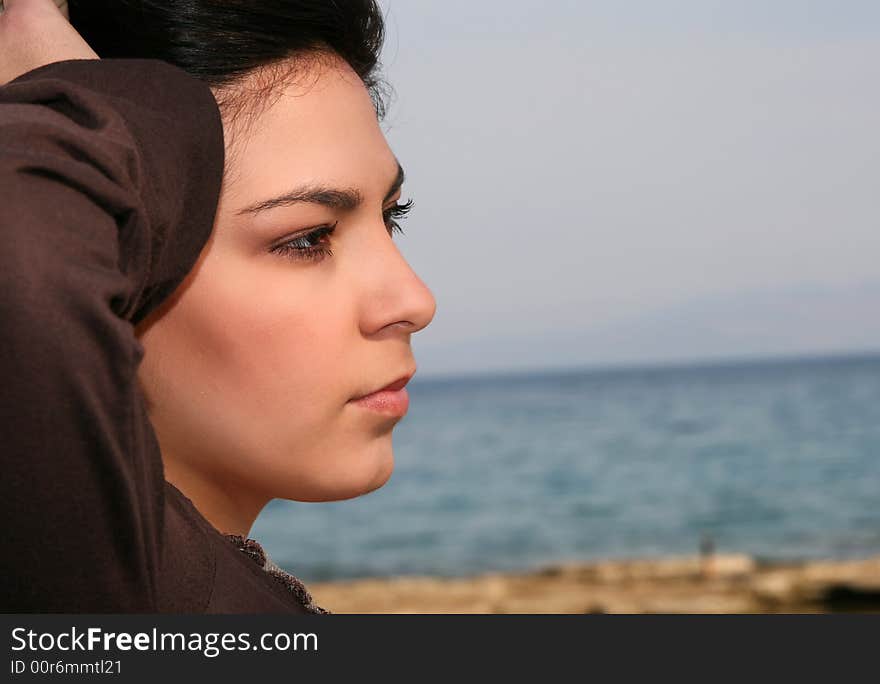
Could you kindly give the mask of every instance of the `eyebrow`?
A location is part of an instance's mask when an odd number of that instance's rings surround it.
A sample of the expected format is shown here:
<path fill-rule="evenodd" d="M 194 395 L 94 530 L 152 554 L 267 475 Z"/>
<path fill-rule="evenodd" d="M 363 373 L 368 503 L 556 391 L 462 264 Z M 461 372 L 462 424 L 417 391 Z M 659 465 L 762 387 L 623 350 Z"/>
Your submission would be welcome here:
<path fill-rule="evenodd" d="M 359 207 L 363 201 L 363 196 L 357 188 L 337 188 L 320 185 L 308 185 L 298 187 L 281 195 L 252 204 L 238 211 L 237 215 L 249 214 L 254 215 L 277 207 L 288 206 L 299 203 L 310 203 L 322 205 L 333 209 L 349 211 Z M 391 198 L 401 187 L 405 179 L 405 172 L 398 161 L 396 176 L 383 200 L 383 204 Z"/>

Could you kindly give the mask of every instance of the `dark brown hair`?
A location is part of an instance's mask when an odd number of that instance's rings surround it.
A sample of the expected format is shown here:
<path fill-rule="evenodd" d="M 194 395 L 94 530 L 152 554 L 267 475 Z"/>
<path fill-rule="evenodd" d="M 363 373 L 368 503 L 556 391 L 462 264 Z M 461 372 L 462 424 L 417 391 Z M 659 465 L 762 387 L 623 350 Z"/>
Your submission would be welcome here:
<path fill-rule="evenodd" d="M 176 65 L 211 86 L 221 108 L 228 117 L 237 118 L 246 112 L 252 117 L 269 103 L 279 84 L 285 83 L 303 63 L 333 54 L 345 61 L 358 75 L 370 92 L 379 118 L 385 114 L 385 99 L 390 89 L 378 74 L 380 54 L 384 38 L 384 21 L 376 0 L 69 0 L 70 22 L 101 58 L 157 58 Z M 240 85 L 248 75 L 250 86 L 246 92 Z"/>

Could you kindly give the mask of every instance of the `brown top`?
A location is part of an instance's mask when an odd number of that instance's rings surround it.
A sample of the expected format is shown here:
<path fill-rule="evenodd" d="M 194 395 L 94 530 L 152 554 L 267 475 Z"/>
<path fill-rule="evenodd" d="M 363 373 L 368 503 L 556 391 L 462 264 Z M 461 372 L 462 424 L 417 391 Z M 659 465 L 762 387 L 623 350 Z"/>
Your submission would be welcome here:
<path fill-rule="evenodd" d="M 126 59 L 60 61 L 33 70 L 0 87 L 0 373 L 4 388 L 0 394 L 0 503 L 5 537 L 0 559 L 0 609 L 4 612 L 63 612 L 288 613 L 321 612 L 298 581 L 255 553 L 255 542 L 221 534 L 176 487 L 165 481 L 159 448 L 136 377 L 144 351 L 132 327 L 170 295 L 194 264 L 211 231 L 219 197 L 224 161 L 223 131 L 218 106 L 208 85 L 161 59 Z"/>

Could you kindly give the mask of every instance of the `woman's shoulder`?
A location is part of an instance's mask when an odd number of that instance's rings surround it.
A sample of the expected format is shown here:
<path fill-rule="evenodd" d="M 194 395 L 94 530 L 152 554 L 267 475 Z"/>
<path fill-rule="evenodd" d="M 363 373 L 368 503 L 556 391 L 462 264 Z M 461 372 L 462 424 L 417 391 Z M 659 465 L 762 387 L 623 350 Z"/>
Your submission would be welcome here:
<path fill-rule="evenodd" d="M 253 539 L 222 533 L 204 518 L 189 498 L 172 484 L 166 481 L 166 535 L 163 551 L 162 581 L 159 600 L 162 612 L 232 613 L 329 613 L 326 609 L 317 606 L 302 581 L 283 570 L 270 559 L 260 543 Z"/>

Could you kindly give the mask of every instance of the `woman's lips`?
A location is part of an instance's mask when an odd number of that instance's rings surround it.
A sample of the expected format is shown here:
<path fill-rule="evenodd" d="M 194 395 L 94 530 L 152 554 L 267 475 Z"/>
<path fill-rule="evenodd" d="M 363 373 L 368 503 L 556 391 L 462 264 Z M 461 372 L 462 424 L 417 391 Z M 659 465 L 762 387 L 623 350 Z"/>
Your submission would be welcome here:
<path fill-rule="evenodd" d="M 351 400 L 351 402 L 368 409 L 385 414 L 401 416 L 405 415 L 408 409 L 409 397 L 405 386 L 411 378 L 414 372 L 370 394 Z"/>
<path fill-rule="evenodd" d="M 351 401 L 353 404 L 378 412 L 391 415 L 404 416 L 408 410 L 409 400 L 407 389 L 403 386 L 401 389 L 393 390 L 382 390 Z"/>

